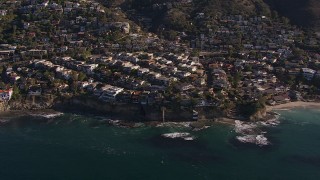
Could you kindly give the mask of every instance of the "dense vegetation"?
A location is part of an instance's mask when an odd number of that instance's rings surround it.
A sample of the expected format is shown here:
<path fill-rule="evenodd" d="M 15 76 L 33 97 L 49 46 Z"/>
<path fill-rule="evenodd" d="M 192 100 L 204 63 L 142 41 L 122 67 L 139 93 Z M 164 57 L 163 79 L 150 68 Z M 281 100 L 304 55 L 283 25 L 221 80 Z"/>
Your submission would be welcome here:
<path fill-rule="evenodd" d="M 182 1 L 168 0 L 128 0 L 123 3 L 123 8 L 127 11 L 133 11 L 139 14 L 152 19 L 152 24 L 150 30 L 160 33 L 163 32 L 165 37 L 175 36 L 174 31 L 193 32 L 193 33 L 209 26 L 213 26 L 217 24 L 215 21 L 216 17 L 226 14 L 255 15 L 271 15 L 271 12 L 268 6 L 261 0 L 231 0 L 227 1 L 223 0 L 194 0 L 187 3 L 178 3 Z"/>
<path fill-rule="evenodd" d="M 112 0 L 110 1 L 102 0 L 100 1 L 109 6 L 116 6 L 121 5 L 124 10 L 132 12 L 133 11 L 148 18 L 152 18 L 152 23 L 150 29 L 154 32 L 162 33 L 166 37 L 170 37 L 175 36 L 178 31 L 193 32 L 200 30 L 205 25 L 215 25 L 214 18 L 222 14 L 260 15 L 264 15 L 276 17 L 278 13 L 282 16 L 289 18 L 291 22 L 302 27 L 314 27 L 319 30 L 320 26 L 319 19 L 320 12 L 319 10 L 320 2 L 316 0 L 197 0 L 189 1 L 189 3 L 180 3 L 188 1 L 166 0 Z M 199 21 L 199 13 L 204 13 L 204 17 L 202 21 Z M 170 30 L 162 32 L 162 31 L 166 29 Z"/>
<path fill-rule="evenodd" d="M 305 27 L 312 27 L 318 29 L 320 29 L 319 17 L 320 15 L 320 1 L 316 0 L 265 0 L 265 2 L 269 4 L 273 9 L 277 11 L 282 15 L 288 17 L 294 23 L 300 26 Z"/>

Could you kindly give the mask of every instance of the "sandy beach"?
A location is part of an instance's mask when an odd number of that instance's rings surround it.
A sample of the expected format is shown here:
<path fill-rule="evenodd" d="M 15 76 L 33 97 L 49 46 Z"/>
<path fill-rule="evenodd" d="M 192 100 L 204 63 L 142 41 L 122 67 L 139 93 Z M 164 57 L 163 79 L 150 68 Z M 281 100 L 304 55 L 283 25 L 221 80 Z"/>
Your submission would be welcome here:
<path fill-rule="evenodd" d="M 267 110 L 268 112 L 274 110 L 283 110 L 297 108 L 307 108 L 320 109 L 320 102 L 309 102 L 297 101 L 295 102 L 291 102 L 284 104 L 277 105 L 273 106 L 267 106 Z"/>

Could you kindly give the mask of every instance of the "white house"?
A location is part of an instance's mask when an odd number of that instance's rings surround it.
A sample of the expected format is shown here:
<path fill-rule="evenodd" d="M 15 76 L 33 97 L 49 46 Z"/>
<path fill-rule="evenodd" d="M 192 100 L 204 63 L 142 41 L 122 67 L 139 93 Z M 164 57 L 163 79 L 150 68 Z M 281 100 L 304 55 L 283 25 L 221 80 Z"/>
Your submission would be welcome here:
<path fill-rule="evenodd" d="M 125 89 L 117 87 L 114 86 L 108 85 L 102 88 L 103 90 L 102 95 L 98 98 L 103 100 L 106 101 L 114 101 L 116 100 L 116 96 Z"/>
<path fill-rule="evenodd" d="M 7 10 L 0 10 L 0 14 L 1 16 L 5 16 L 7 14 Z"/>
<path fill-rule="evenodd" d="M 138 69 L 138 76 L 140 76 L 149 72 L 151 71 L 147 68 L 140 68 L 142 69 Z"/>

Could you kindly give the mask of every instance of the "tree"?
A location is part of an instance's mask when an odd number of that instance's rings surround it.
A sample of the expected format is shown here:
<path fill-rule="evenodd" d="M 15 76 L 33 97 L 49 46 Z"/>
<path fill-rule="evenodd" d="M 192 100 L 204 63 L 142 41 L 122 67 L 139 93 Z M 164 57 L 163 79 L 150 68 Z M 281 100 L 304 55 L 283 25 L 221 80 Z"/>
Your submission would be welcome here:
<path fill-rule="evenodd" d="M 70 85 L 70 89 L 75 95 L 78 91 L 78 85 L 76 81 L 72 81 Z"/>
<path fill-rule="evenodd" d="M 232 85 L 233 83 L 234 88 L 237 88 L 238 86 L 238 84 L 242 77 L 241 76 L 240 72 L 236 72 L 235 76 L 234 74 Z"/>
<path fill-rule="evenodd" d="M 49 71 L 45 71 L 43 74 L 45 78 L 45 79 L 49 80 L 53 79 L 54 75 L 50 72 Z"/>
<path fill-rule="evenodd" d="M 138 72 L 138 70 L 136 69 L 132 69 L 130 73 L 131 76 L 137 76 Z"/>
<path fill-rule="evenodd" d="M 167 39 L 172 41 L 175 40 L 175 39 L 178 34 L 176 31 L 170 30 L 169 31 L 165 31 L 164 33 L 164 37 Z"/>
<path fill-rule="evenodd" d="M 244 67 L 244 71 L 247 72 L 252 72 L 253 68 L 252 70 L 252 65 L 245 65 Z"/>
<path fill-rule="evenodd" d="M 86 50 L 81 53 L 81 57 L 83 60 L 87 60 L 91 55 L 91 51 L 90 50 Z"/>
<path fill-rule="evenodd" d="M 192 97 L 190 100 L 190 105 L 193 109 L 197 104 L 197 99 Z"/>
<path fill-rule="evenodd" d="M 83 81 L 83 80 L 87 79 L 86 73 L 85 75 L 83 72 L 80 72 L 78 75 L 78 79 L 79 81 Z"/>
<path fill-rule="evenodd" d="M 13 90 L 12 99 L 14 99 L 15 100 L 20 98 L 21 96 L 19 88 L 15 85 L 13 86 Z"/>
<path fill-rule="evenodd" d="M 4 79 L 5 79 L 6 75 L 6 72 L 7 68 L 4 64 L 1 69 L 1 78 Z"/>
<path fill-rule="evenodd" d="M 6 88 L 6 84 L 4 82 L 0 82 L 0 89 L 5 89 Z"/>
<path fill-rule="evenodd" d="M 290 21 L 289 19 L 285 17 L 281 17 L 281 21 L 286 25 L 289 25 Z"/>
<path fill-rule="evenodd" d="M 276 11 L 272 11 L 271 15 L 272 19 L 277 20 L 279 17 L 278 12 Z"/>
<path fill-rule="evenodd" d="M 307 56 L 306 55 L 306 53 L 301 49 L 297 48 L 293 48 L 292 50 L 294 55 L 297 57 Z"/>
<path fill-rule="evenodd" d="M 257 103 L 256 101 L 256 106 L 258 109 L 263 108 L 265 107 L 267 99 L 265 96 L 260 96 L 258 99 Z"/>
<path fill-rule="evenodd" d="M 190 56 L 194 57 L 198 57 L 200 53 L 199 50 L 193 50 L 190 54 Z"/>

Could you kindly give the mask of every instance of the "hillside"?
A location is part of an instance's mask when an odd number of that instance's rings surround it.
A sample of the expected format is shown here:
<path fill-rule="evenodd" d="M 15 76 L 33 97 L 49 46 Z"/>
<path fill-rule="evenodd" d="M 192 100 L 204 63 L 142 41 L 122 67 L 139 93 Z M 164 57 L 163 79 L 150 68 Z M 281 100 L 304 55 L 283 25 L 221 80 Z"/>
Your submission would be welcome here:
<path fill-rule="evenodd" d="M 266 0 L 264 1 L 268 4 L 282 15 L 288 17 L 291 21 L 293 23 L 303 27 L 310 27 L 315 28 L 320 31 L 320 1 L 318 0 Z"/>
<path fill-rule="evenodd" d="M 165 28 L 165 29 L 179 32 L 194 32 L 200 30 L 204 26 L 208 26 L 208 20 L 211 21 L 209 25 L 215 24 L 214 17 L 221 15 L 231 14 L 252 15 L 264 15 L 271 16 L 275 10 L 281 16 L 289 18 L 291 23 L 295 24 L 301 27 L 320 29 L 320 0 L 112 0 L 108 1 L 104 0 L 99 0 L 110 6 L 121 6 L 127 13 L 130 19 L 140 22 L 146 29 L 154 32 L 158 32 Z M 199 14 L 203 14 L 205 18 L 206 23 L 199 22 Z"/>
<path fill-rule="evenodd" d="M 232 14 L 236 14 L 248 16 L 255 15 L 269 15 L 271 14 L 269 6 L 262 1 L 264 0 L 187 0 L 127 0 L 122 3 L 122 8 L 127 14 L 130 19 L 140 23 L 137 24 L 142 24 L 148 30 L 162 34 L 166 37 L 175 37 L 176 32 L 192 32 L 192 33 L 201 31 L 201 29 L 216 25 L 216 17 Z"/>

